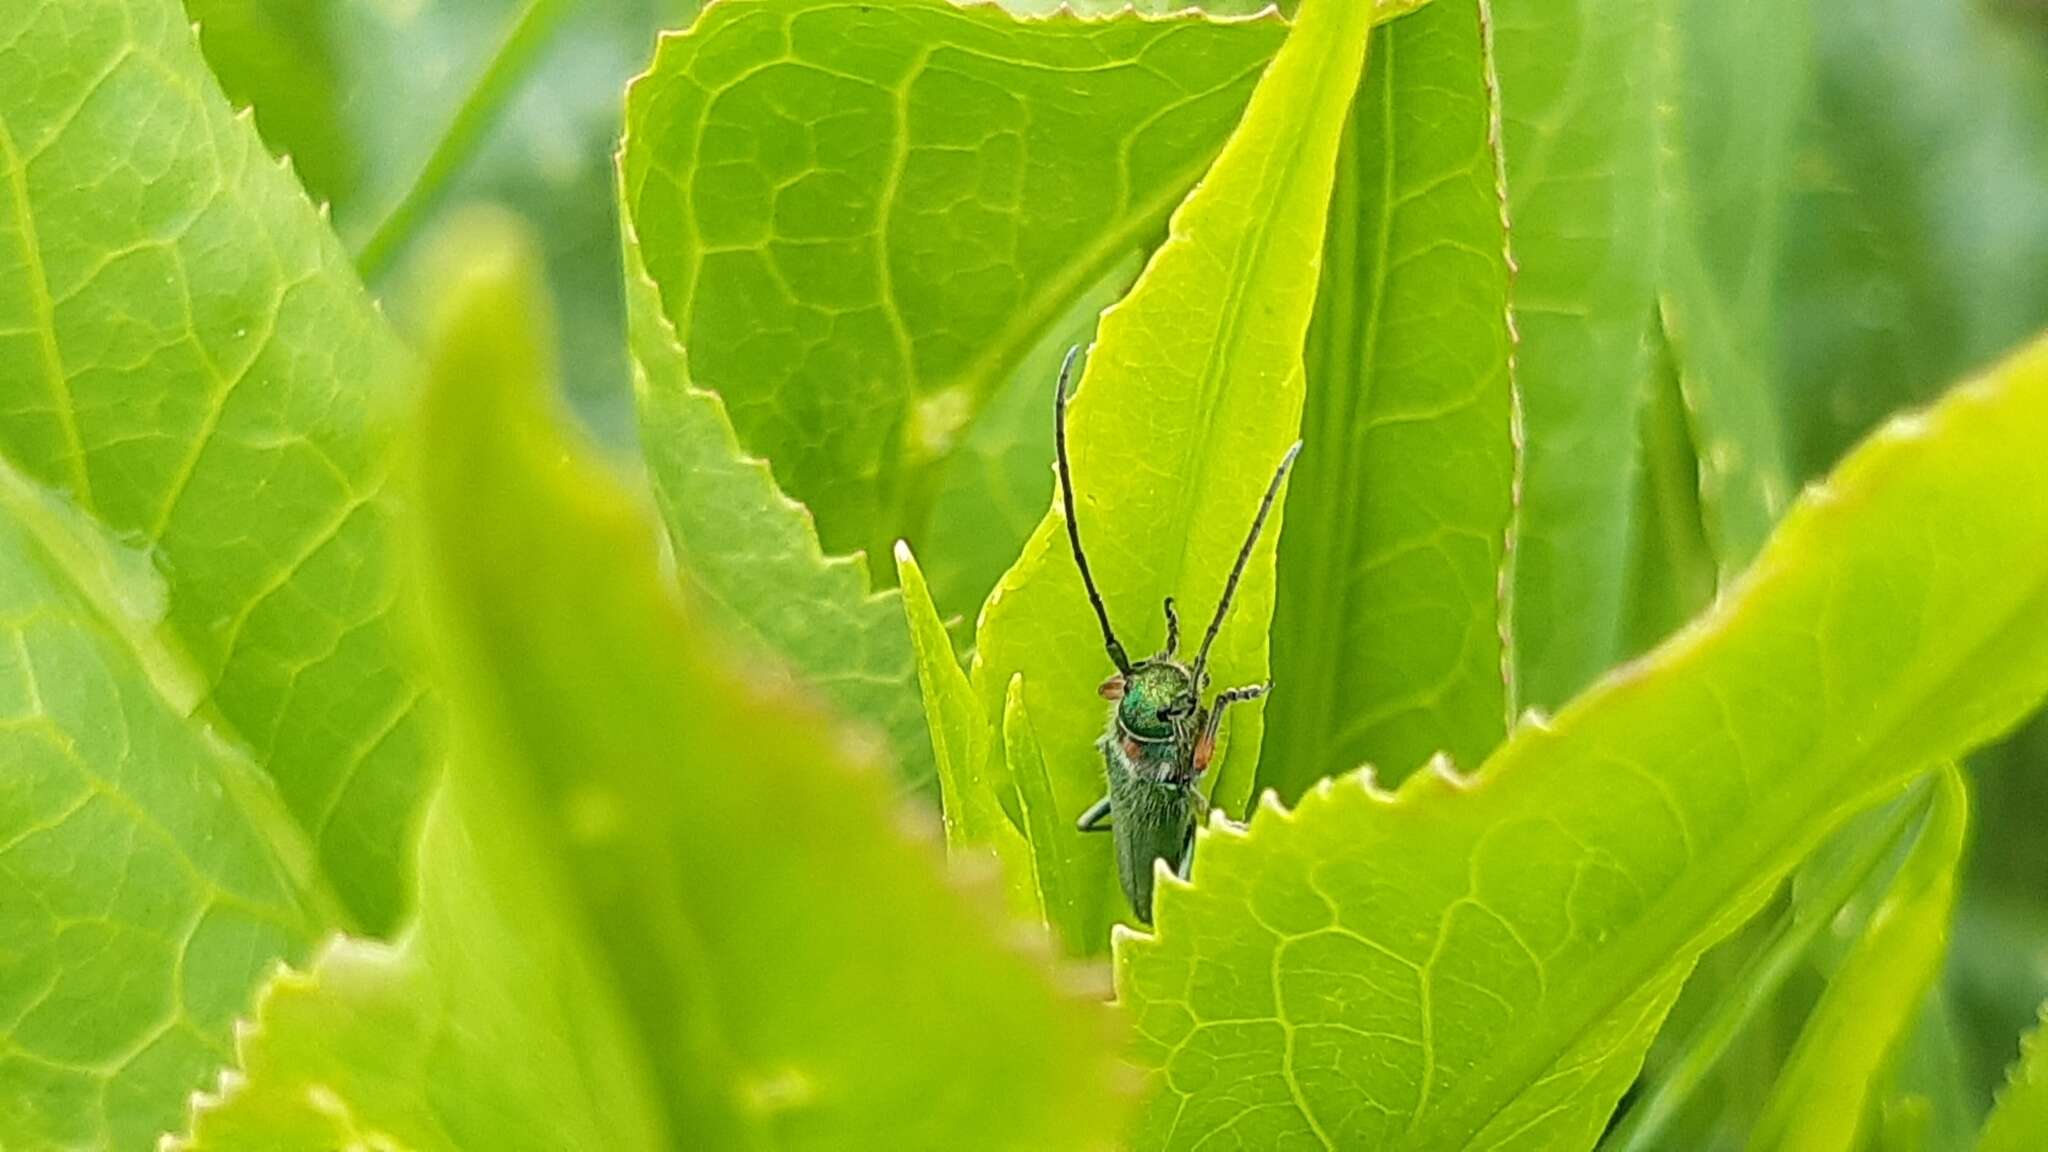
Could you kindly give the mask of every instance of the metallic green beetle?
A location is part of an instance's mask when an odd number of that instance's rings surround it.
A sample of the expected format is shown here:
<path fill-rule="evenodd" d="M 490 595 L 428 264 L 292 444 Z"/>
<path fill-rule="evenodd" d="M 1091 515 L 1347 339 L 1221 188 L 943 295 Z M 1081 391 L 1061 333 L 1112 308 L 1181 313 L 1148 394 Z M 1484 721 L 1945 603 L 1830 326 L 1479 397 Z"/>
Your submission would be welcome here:
<path fill-rule="evenodd" d="M 1115 634 L 1084 554 L 1078 525 L 1065 434 L 1066 394 L 1078 347 L 1068 353 L 1057 381 L 1055 403 L 1056 452 L 1066 525 L 1074 556 L 1117 673 L 1100 685 L 1100 695 L 1117 703 L 1099 747 L 1104 759 L 1109 792 L 1077 821 L 1081 832 L 1113 831 L 1120 884 L 1138 920 L 1150 924 L 1155 861 L 1163 861 L 1185 880 L 1191 861 L 1195 829 L 1209 807 L 1197 783 L 1210 764 L 1225 710 L 1229 705 L 1266 695 L 1271 683 L 1224 690 L 1206 707 L 1200 701 L 1207 684 L 1206 662 L 1248 561 L 1286 475 L 1302 446 L 1297 440 L 1277 467 L 1232 569 L 1197 656 L 1191 666 L 1179 661 L 1179 625 L 1173 599 L 1165 599 L 1166 642 L 1159 654 L 1133 663 Z"/>

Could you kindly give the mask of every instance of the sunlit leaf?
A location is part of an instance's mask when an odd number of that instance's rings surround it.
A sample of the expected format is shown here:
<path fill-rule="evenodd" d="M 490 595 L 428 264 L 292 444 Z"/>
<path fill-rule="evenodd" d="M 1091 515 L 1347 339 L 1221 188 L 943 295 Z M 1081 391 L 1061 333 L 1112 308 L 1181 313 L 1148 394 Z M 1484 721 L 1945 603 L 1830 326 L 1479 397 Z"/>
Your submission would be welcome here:
<path fill-rule="evenodd" d="M 655 521 L 563 439 L 534 382 L 541 347 L 527 280 L 502 260 L 481 264 L 461 286 L 427 406 L 424 498 L 452 691 L 488 735 L 492 778 L 533 796 L 531 852 L 555 856 L 674 1138 L 713 1147 L 962 1147 L 994 1140 L 1022 1148 L 1098 1145 L 1117 1114 L 1114 1031 L 1104 1005 L 1060 990 L 1045 958 L 1015 950 L 1004 937 L 993 888 L 947 883 L 934 845 L 905 841 L 891 781 L 848 734 L 760 671 L 727 658 L 701 615 L 680 605 L 657 560 Z M 490 252 L 489 233 L 465 246 Z"/>
<path fill-rule="evenodd" d="M 147 551 L 167 583 L 164 639 L 197 669 L 204 713 L 271 775 L 348 907 L 371 928 L 386 928 L 397 916 L 407 823 L 436 762 L 433 706 L 396 623 L 404 596 L 391 554 L 393 419 L 412 368 L 292 175 L 272 162 L 246 119 L 234 117 L 207 72 L 181 8 L 170 0 L 33 0 L 0 9 L 0 397 L 0 456 L 29 481 L 59 490 L 107 531 Z"/>
<path fill-rule="evenodd" d="M 922 573 L 906 544 L 896 549 L 900 585 L 917 660 L 917 674 L 937 770 L 942 815 L 949 855 L 981 855 L 995 861 L 1002 870 L 1006 887 L 1013 895 L 1013 906 L 1033 916 L 1043 911 L 1029 844 L 1013 815 L 1005 812 L 1006 793 L 1013 811 L 1016 805 L 1013 789 L 990 778 L 990 728 L 935 609 Z"/>
<path fill-rule="evenodd" d="M 189 718 L 203 683 L 158 633 L 166 592 L 143 556 L 113 545 L 98 527 L 0 463 L 0 942 L 0 1143 L 10 1147 L 141 1147 L 176 1120 L 183 1101 L 229 1055 L 230 1023 L 267 966 L 280 957 L 297 958 L 341 913 L 314 874 L 310 846 L 266 777 L 238 751 Z"/>
<path fill-rule="evenodd" d="M 1261 83 L 1243 122 L 1210 172 L 1173 218 L 1171 233 L 1129 295 L 1105 315 L 1068 417 L 1078 517 L 1094 571 L 1123 642 L 1134 653 L 1152 652 L 1164 634 L 1161 601 L 1172 594 L 1190 624 L 1184 647 L 1193 656 L 1273 470 L 1297 435 L 1303 395 L 1302 347 L 1315 294 L 1311 270 L 1320 251 L 1340 132 L 1375 16 L 1370 7 L 1339 2 L 1310 5 Z M 1094 687 L 1111 668 L 1074 563 L 1056 503 L 982 612 L 973 677 L 987 715 L 999 716 L 1012 678 L 1021 673 L 1027 707 L 1062 816 L 1070 824 L 1105 788 L 1097 739 L 1105 712 Z M 1276 512 L 1252 560 L 1210 664 L 1218 688 L 1262 681 L 1266 670 L 1265 626 L 1272 612 Z M 1239 808 L 1250 793 L 1262 722 L 1256 704 L 1232 712 L 1216 768 L 1216 796 L 1225 808 Z M 1123 904 L 1111 880 L 1110 845 L 1095 836 L 1083 848 L 1085 867 L 1101 878 L 1085 920 L 1097 941 Z"/>
<path fill-rule="evenodd" d="M 1022 22 L 993 5 L 958 6 L 943 0 L 883 0 L 854 7 L 825 0 L 734 0 L 711 7 L 686 35 L 669 38 L 629 99 L 624 211 L 700 386 L 723 397 L 744 448 L 771 461 L 782 487 L 814 510 L 828 551 L 866 549 L 871 565 L 885 572 L 889 546 L 924 526 L 941 463 L 979 412 L 1079 297 L 1151 239 L 1221 145 L 1285 28 L 1273 19 L 1222 23 L 1193 14 L 1084 20 L 1068 13 Z M 640 396 L 643 415 L 677 399 L 660 386 Z M 657 481 L 688 496 L 687 476 L 657 471 Z"/>
<path fill-rule="evenodd" d="M 2048 692 L 2048 521 L 2006 495 L 2048 485 L 2048 343 L 2041 343 L 1861 448 L 1790 514 L 1741 587 L 1657 651 L 1603 681 L 1545 725 L 1525 725 L 1469 780 L 1426 771 L 1389 796 L 1358 775 L 1313 789 L 1295 812 L 1262 806 L 1245 833 L 1210 834 L 1197 853 L 1193 887 L 1170 884 L 1158 896 L 1156 936 L 1127 936 L 1119 949 L 1119 988 L 1140 1022 L 1139 1061 L 1153 1071 L 1140 1147 L 1181 1148 L 1226 1125 L 1254 1145 L 1293 1139 L 1393 1148 L 1590 1146 L 1696 956 L 1743 921 L 1812 844 L 1841 817 L 2012 724 Z"/>

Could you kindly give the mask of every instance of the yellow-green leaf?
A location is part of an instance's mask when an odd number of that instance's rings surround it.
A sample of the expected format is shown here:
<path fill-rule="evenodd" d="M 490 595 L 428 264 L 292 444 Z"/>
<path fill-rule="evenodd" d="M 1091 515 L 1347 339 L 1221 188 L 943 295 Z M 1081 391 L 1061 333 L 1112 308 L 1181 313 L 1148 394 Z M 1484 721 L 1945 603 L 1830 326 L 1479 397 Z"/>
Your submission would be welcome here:
<path fill-rule="evenodd" d="M 1855 1148 L 1869 1112 L 1872 1088 L 1938 974 L 1945 953 L 1968 812 L 1968 797 L 1958 768 L 1941 770 L 1924 826 L 1861 936 L 1836 971 L 1779 1077 L 1750 1141 L 1751 1152 L 1847 1152 Z"/>
<path fill-rule="evenodd" d="M 1150 653 L 1164 636 L 1162 600 L 1173 595 L 1189 625 L 1188 652 L 1199 644 L 1272 471 L 1298 434 L 1304 387 L 1302 348 L 1311 312 L 1339 136 L 1361 69 L 1376 9 L 1344 0 L 1309 2 L 1212 170 L 1174 216 L 1169 234 L 1129 295 L 1105 314 L 1068 417 L 1077 513 L 1096 579 L 1124 644 L 1133 653 Z M 1010 681 L 1018 674 L 1061 815 L 1070 824 L 1105 789 L 1097 739 L 1105 716 L 1094 686 L 1111 670 L 1055 504 L 993 594 L 981 618 L 973 677 L 987 715 L 1000 716 Z M 1266 678 L 1266 626 L 1273 608 L 1273 549 L 1282 524 L 1276 511 L 1254 556 L 1210 660 L 1217 687 L 1256 683 Z M 1227 747 L 1217 759 L 1215 794 L 1225 809 L 1239 808 L 1250 793 L 1262 722 L 1257 704 L 1231 712 Z M 1112 882 L 1106 836 L 1082 846 L 1084 867 L 1100 877 L 1084 919 L 1095 941 L 1123 909 Z"/>
<path fill-rule="evenodd" d="M 1127 937 L 1119 950 L 1119 990 L 1140 1021 L 1139 1063 L 1151 1070 L 1152 1097 L 1138 1129 L 1140 1148 L 1179 1148 L 1227 1125 L 1249 1144 L 1322 1140 L 1340 1147 L 1590 1147 L 1699 951 L 1735 928 L 1833 823 L 2014 723 L 2048 691 L 2048 527 L 2035 502 L 2011 497 L 2048 488 L 2048 342 L 2042 342 L 1869 441 L 1791 511 L 1740 587 L 1655 652 L 1608 677 L 1545 724 L 1526 724 L 1470 779 L 1425 771 L 1390 797 L 1357 775 L 1317 787 L 1294 812 L 1262 807 L 1245 833 L 1210 834 L 1197 853 L 1193 887 L 1170 884 L 1157 896 L 1157 935 Z"/>

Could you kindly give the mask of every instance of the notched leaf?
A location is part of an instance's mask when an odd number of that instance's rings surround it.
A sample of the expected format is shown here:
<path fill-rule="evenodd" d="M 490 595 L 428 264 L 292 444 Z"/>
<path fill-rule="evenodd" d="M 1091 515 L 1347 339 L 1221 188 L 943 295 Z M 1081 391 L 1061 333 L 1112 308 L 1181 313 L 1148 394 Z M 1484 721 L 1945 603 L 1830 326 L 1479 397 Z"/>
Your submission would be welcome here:
<path fill-rule="evenodd" d="M 2048 692 L 2048 523 L 2006 494 L 2048 487 L 2048 341 L 1870 440 L 1791 511 L 1742 584 L 1651 655 L 1607 677 L 1544 727 L 1525 725 L 1471 778 L 1421 772 L 1389 799 L 1356 775 L 1311 790 L 1294 813 L 1262 807 L 1245 835 L 1206 837 L 1191 886 L 1160 893 L 1154 937 L 1119 937 L 1119 990 L 1141 1027 L 1136 1059 L 1152 1072 L 1153 1094 L 1136 1132 L 1139 1148 L 1181 1148 L 1226 1125 L 1252 1144 L 1321 1139 L 1336 1146 L 1426 1149 L 1518 1139 L 1553 1147 L 1591 1145 L 1696 955 L 1744 919 L 1815 840 L 1849 811 L 1895 793 L 1918 773 L 2000 732 Z"/>

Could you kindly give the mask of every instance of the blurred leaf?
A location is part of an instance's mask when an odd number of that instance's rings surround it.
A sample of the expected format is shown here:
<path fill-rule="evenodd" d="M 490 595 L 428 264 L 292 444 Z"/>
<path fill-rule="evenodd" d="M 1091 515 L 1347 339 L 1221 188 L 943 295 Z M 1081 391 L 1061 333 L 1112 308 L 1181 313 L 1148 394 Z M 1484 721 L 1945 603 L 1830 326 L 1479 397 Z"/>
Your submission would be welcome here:
<path fill-rule="evenodd" d="M 1440 751 L 1475 765 L 1502 739 L 1513 704 L 1505 646 L 1511 573 L 1504 571 L 1519 452 L 1515 439 L 1509 277 L 1498 141 L 1492 133 L 1496 89 L 1485 8 L 1471 0 L 1442 1 L 1376 32 L 1369 67 L 1344 140 L 1307 360 L 1310 380 L 1303 423 L 1310 441 L 1291 485 L 1289 527 L 1281 546 L 1273 642 L 1275 691 L 1261 781 L 1293 797 L 1319 778 L 1371 762 L 1386 779 L 1399 779 Z"/>
<path fill-rule="evenodd" d="M 1748 931 L 1704 953 L 1658 1035 L 1659 1046 L 1669 1044 L 1673 1052 L 1660 1063 L 1653 1047 L 1643 1089 L 1602 1138 L 1601 1146 L 1621 1152 L 1643 1152 L 1676 1145 L 1738 1144 L 1754 1125 L 1791 1037 L 1781 1043 L 1773 1027 L 1788 1001 L 1795 1001 L 1798 978 L 1807 975 L 1817 944 L 1831 933 L 1860 932 L 1869 917 L 1856 908 L 1859 899 L 1897 858 L 1906 833 L 1927 808 L 1924 795 L 1913 793 L 1844 821 L 1810 855 L 1790 884 L 1791 897 L 1770 926 L 1753 923 Z M 1731 972 L 1728 964 L 1747 943 L 1749 951 Z"/>
<path fill-rule="evenodd" d="M 0 462 L 0 942 L 0 1145 L 23 1148 L 142 1147 L 176 1119 L 183 1101 L 229 1053 L 229 1023 L 267 967 L 280 957 L 298 958 L 341 914 L 313 868 L 311 847 L 258 767 L 191 716 L 205 685 L 160 627 L 168 593 L 145 557 L 111 543 L 104 531 Z"/>
<path fill-rule="evenodd" d="M 2042 1028 L 2038 1026 L 2022 1040 L 2020 1061 L 2014 1068 L 1980 1139 L 1977 1152 L 2028 1152 L 2039 1147 L 2048 1136 L 2048 1042 L 2044 1042 Z M 2048 1008 L 2044 1008 L 2042 1019 L 2048 1023 Z"/>
<path fill-rule="evenodd" d="M 0 13 L 0 394 L 0 455 L 29 481 L 59 490 L 106 531 L 148 553 L 167 584 L 164 640 L 200 683 L 192 705 L 270 773 L 347 905 L 372 931 L 390 926 L 398 913 L 404 832 L 438 756 L 433 707 L 397 624 L 404 598 L 389 540 L 396 502 L 387 492 L 396 412 L 412 368 L 293 178 L 270 162 L 246 120 L 235 118 L 208 75 L 181 9 L 169 0 L 37 0 Z"/>
<path fill-rule="evenodd" d="M 289 0 L 252 4 L 236 0 L 186 0 L 212 68 L 236 103 L 251 105 L 271 151 L 290 155 L 315 198 L 332 202 L 337 230 L 358 251 L 412 189 L 485 77 L 495 71 L 505 84 L 444 191 L 405 233 L 424 233 L 446 208 L 481 199 L 510 205 L 536 223 L 564 321 L 559 359 L 567 374 L 565 386 L 584 421 L 615 447 L 632 440 L 631 402 L 627 387 L 612 161 L 625 82 L 644 65 L 657 29 L 683 25 L 697 8 L 694 0 L 618 0 L 572 5 L 529 40 L 539 49 L 521 59 L 502 60 L 511 31 L 533 7 L 531 0 L 438 0 L 428 3 L 381 0 Z M 401 319 L 414 320 L 435 302 L 409 290 L 405 275 L 371 276 Z"/>
<path fill-rule="evenodd" d="M 1660 319 L 1669 332 L 1700 483 L 1704 530 L 1726 575 L 1750 556 L 1788 493 L 1771 401 L 1768 345 L 1781 193 L 1806 65 L 1804 4 L 1694 0 L 1579 0 L 1565 6 L 1500 5 L 1495 38 L 1512 251 L 1515 256 L 1516 375 L 1528 443 L 1516 541 L 1513 633 L 1521 703 L 1552 708 L 1626 654 L 1638 477 L 1644 377 L 1661 372 L 1650 356 Z"/>
<path fill-rule="evenodd" d="M 943 0 L 884 0 L 855 7 L 819 0 L 731 0 L 707 11 L 688 35 L 668 39 L 628 100 L 623 196 L 638 248 L 701 384 L 723 398 L 745 449 L 772 461 L 782 487 L 814 510 L 828 552 L 865 549 L 879 571 L 895 538 L 917 535 L 930 511 L 938 465 L 1021 360 L 1075 300 L 1153 235 L 1220 146 L 1285 28 L 1273 19 L 1222 24 L 1194 15 L 1085 21 L 1068 14 L 1021 22 L 993 6 L 958 7 Z M 639 397 L 643 420 L 675 398 L 659 388 Z M 680 490 L 688 478 L 670 474 L 657 481 Z"/>
<path fill-rule="evenodd" d="M 1740 589 L 1651 655 L 1608 678 L 1545 725 L 1523 725 L 1472 779 L 1423 772 L 1390 797 L 1357 775 L 1314 788 L 1294 813 L 1265 805 L 1244 833 L 1207 834 L 1191 887 L 1169 883 L 1158 896 L 1156 936 L 1126 935 L 1118 949 L 1120 994 L 1141 1024 L 1137 1060 L 1151 1071 L 1152 1097 L 1139 1125 L 1140 1147 L 1181 1148 L 1226 1125 L 1248 1145 L 1317 1139 L 1339 1147 L 1591 1146 L 1699 951 L 1736 928 L 1827 828 L 1938 762 L 1999 733 L 2048 692 L 2048 521 L 2003 494 L 2048 486 L 2048 340 L 1961 388 L 1937 411 L 1874 438 L 1792 511 Z"/>
<path fill-rule="evenodd" d="M 1174 216 L 1169 236 L 1129 295 L 1106 314 L 1069 413 L 1074 485 L 1095 576 L 1128 649 L 1145 653 L 1162 633 L 1161 600 L 1173 594 L 1190 619 L 1189 652 L 1199 642 L 1274 467 L 1297 434 L 1303 391 L 1302 345 L 1316 292 L 1311 270 L 1321 247 L 1343 115 L 1355 88 L 1374 11 L 1339 0 L 1311 4 L 1259 86 L 1244 120 L 1207 176 Z M 1073 820 L 1105 790 L 1098 738 L 1105 712 L 1094 688 L 1109 666 L 1055 503 L 983 611 L 972 674 L 986 714 L 998 716 L 1013 676 L 1023 675 L 1025 700 L 1068 837 L 1079 841 L 1084 871 L 1098 877 L 1084 914 L 1096 948 L 1124 903 L 1113 887 L 1108 838 L 1072 832 Z M 1224 688 L 1264 679 L 1266 625 L 1272 612 L 1277 510 L 1260 543 L 1211 657 L 1214 683 Z M 1233 709 L 1212 773 L 1216 799 L 1225 810 L 1242 809 L 1257 762 L 1261 713 L 1253 703 Z"/>
<path fill-rule="evenodd" d="M 1741 570 L 1761 546 L 1792 490 L 1780 440 L 1771 345 L 1778 248 L 1794 139 L 1810 66 L 1811 21 L 1805 3 L 1767 0 L 1666 0 L 1641 45 L 1647 75 L 1642 100 L 1651 109 L 1655 222 L 1656 312 L 1673 351 L 1697 461 L 1702 524 L 1725 579 Z"/>
<path fill-rule="evenodd" d="M 645 1063 L 631 1047 L 619 1002 L 574 919 L 559 858 L 533 851 L 537 820 L 530 797 L 516 796 L 486 751 L 490 742 L 458 732 L 448 785 L 428 809 L 417 860 L 420 878 L 416 919 L 396 945 L 337 938 L 307 972 L 281 971 L 262 990 L 251 1025 L 239 1034 L 236 1068 L 214 1092 L 195 1099 L 189 1133 L 168 1145 L 168 1150 L 402 1148 L 413 1151 L 603 1149 L 630 1152 L 666 1148 Z"/>
<path fill-rule="evenodd" d="M 655 287 L 640 267 L 639 244 L 628 231 L 626 283 L 637 394 L 665 398 L 641 408 L 640 430 L 653 489 L 682 577 L 729 624 L 787 665 L 850 716 L 879 727 L 904 781 L 923 787 L 934 781 L 933 752 L 918 694 L 916 658 L 897 593 L 871 593 L 866 570 L 857 559 L 824 555 L 808 510 L 781 493 L 766 463 L 743 453 L 719 397 L 694 387 L 686 355 L 659 310 Z"/>
<path fill-rule="evenodd" d="M 453 685 L 491 742 L 492 778 L 532 798 L 531 851 L 560 859 L 604 975 L 622 1004 L 672 1134 L 709 1147 L 1057 1147 L 1099 1145 L 1115 1121 L 1114 1038 L 1106 1008 L 1059 991 L 1045 963 L 999 940 L 995 918 L 935 871 L 936 852 L 902 841 L 888 782 L 848 736 L 749 665 L 724 660 L 658 568 L 653 522 L 562 438 L 533 383 L 544 342 L 534 334 L 531 284 L 502 256 L 474 267 L 458 290 L 427 405 L 425 507 Z M 466 247 L 493 252 L 487 235 Z"/>
<path fill-rule="evenodd" d="M 1968 800 L 1960 772 L 1952 765 L 1936 775 L 1937 787 L 1924 826 L 1865 930 L 1833 976 L 1777 1082 L 1750 1142 L 1751 1149 L 1854 1149 L 1872 1106 L 1873 1087 L 1938 975 L 1946 947 L 1958 866 L 1963 850 Z"/>
<path fill-rule="evenodd" d="M 2048 180 L 2048 42 L 1982 2 L 1880 0 L 1832 9 L 1815 30 L 1817 83 L 1793 172 L 1781 276 L 1783 305 L 1775 317 L 1786 368 L 1781 399 L 1798 474 L 1818 473 L 1862 431 L 1896 410 L 1928 401 L 1945 381 L 2003 352 L 2048 322 L 2048 196 L 2039 191 Z"/>

